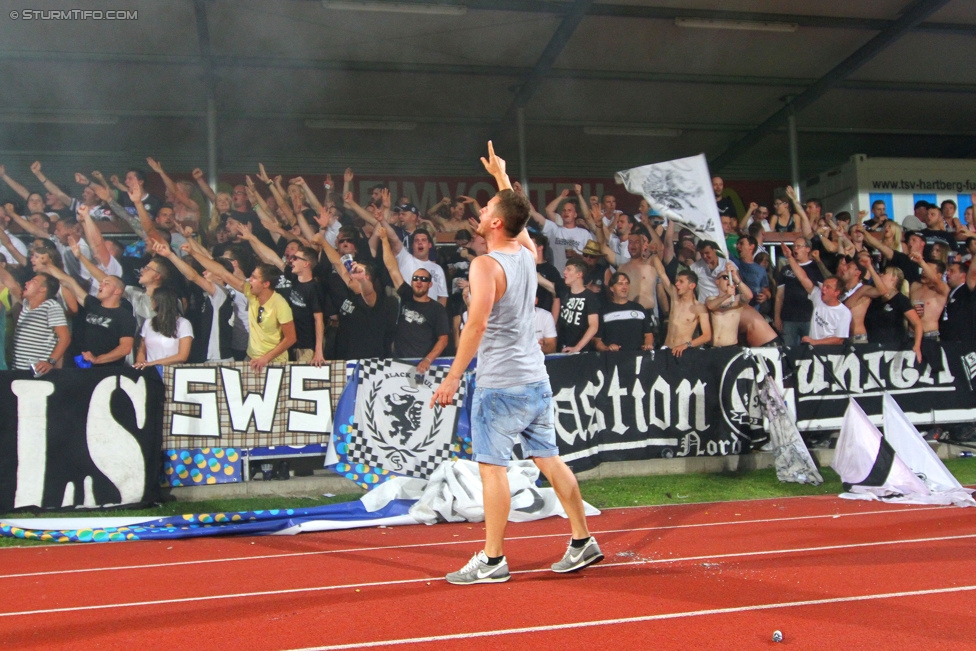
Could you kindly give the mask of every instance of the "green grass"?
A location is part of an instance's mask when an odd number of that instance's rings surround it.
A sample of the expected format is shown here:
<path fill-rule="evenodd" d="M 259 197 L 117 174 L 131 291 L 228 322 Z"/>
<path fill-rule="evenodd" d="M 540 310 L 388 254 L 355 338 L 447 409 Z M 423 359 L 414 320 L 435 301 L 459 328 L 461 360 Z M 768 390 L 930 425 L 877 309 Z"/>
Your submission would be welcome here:
<path fill-rule="evenodd" d="M 835 472 L 829 468 L 820 468 L 825 482 L 818 486 L 779 482 L 773 468 L 760 470 L 713 474 L 662 475 L 600 479 L 579 482 L 584 499 L 598 508 L 725 501 L 815 495 L 835 495 L 841 492 L 841 483 Z M 296 508 L 303 508 L 358 499 L 358 494 L 331 497 L 305 498 L 263 497 L 192 502 L 171 502 L 149 509 L 106 511 L 98 515 L 120 516 L 139 515 L 162 517 L 187 513 L 201 513 Z M 963 485 L 976 485 L 976 458 L 956 458 L 945 461 L 947 467 Z M 46 544 L 9 538 L 0 538 L 0 547 Z M 36 515 L 22 514 L 10 514 L 5 517 L 27 518 L 38 517 L 73 517 L 79 514 L 65 513 Z"/>

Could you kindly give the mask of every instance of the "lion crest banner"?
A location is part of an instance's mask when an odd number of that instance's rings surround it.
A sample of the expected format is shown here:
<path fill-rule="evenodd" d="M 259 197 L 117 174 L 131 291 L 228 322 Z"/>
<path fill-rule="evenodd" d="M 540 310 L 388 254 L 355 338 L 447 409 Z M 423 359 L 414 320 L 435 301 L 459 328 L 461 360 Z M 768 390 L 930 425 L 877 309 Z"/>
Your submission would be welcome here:
<path fill-rule="evenodd" d="M 337 464 L 336 471 L 364 485 L 374 485 L 393 474 L 427 479 L 440 464 L 447 460 L 466 456 L 463 436 L 458 431 L 460 418 L 468 387 L 468 377 L 463 379 L 454 401 L 450 406 L 430 408 L 430 398 L 449 370 L 444 367 L 432 366 L 426 374 L 419 374 L 414 365 L 387 359 L 361 360 L 346 391 L 355 390 L 354 409 L 346 411 L 341 400 L 336 420 L 337 432 L 326 461 L 326 465 Z"/>

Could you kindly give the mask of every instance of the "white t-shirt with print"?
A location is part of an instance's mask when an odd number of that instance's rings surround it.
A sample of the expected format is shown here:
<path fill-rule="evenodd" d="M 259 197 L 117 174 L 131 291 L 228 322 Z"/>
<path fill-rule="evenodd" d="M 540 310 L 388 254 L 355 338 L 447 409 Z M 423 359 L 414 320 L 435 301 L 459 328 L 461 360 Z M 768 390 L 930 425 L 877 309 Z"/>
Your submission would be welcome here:
<path fill-rule="evenodd" d="M 568 257 L 567 252 L 574 251 L 578 254 L 582 252 L 589 240 L 595 239 L 589 230 L 578 227 L 566 228 L 557 224 L 551 220 L 547 220 L 542 229 L 543 234 L 549 239 L 549 246 L 553 256 L 553 264 L 561 273 L 565 268 Z"/>
<path fill-rule="evenodd" d="M 814 306 L 810 324 L 810 338 L 816 340 L 832 337 L 840 337 L 846 339 L 849 335 L 852 317 L 851 312 L 845 305 L 841 303 L 835 306 L 828 306 L 823 302 L 820 287 L 816 287 L 809 293 L 809 298 Z"/>

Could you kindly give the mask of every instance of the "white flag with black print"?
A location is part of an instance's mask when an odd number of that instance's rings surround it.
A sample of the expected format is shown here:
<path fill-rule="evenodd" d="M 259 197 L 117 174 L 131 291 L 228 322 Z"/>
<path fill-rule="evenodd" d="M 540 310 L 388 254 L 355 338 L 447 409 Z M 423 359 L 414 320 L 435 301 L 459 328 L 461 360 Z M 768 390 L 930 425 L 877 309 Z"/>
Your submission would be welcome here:
<path fill-rule="evenodd" d="M 727 258 L 728 252 L 705 155 L 700 155 L 652 164 L 617 172 L 614 180 L 624 185 L 628 192 L 642 196 L 657 213 L 693 231 L 700 239 L 714 241 Z"/>

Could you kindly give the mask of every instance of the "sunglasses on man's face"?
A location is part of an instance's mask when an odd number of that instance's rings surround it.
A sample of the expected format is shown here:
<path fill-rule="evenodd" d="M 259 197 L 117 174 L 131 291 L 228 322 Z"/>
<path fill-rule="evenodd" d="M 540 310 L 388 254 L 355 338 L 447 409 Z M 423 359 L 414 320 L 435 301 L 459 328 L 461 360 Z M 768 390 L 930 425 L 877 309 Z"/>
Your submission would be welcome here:
<path fill-rule="evenodd" d="M 727 281 L 729 280 L 729 276 L 727 275 L 721 275 L 717 277 L 719 280 L 723 280 Z"/>
<path fill-rule="evenodd" d="M 416 282 L 420 282 L 427 283 L 431 282 L 431 278 L 430 277 L 418 276 L 414 275 L 416 276 L 412 276 L 412 281 Z"/>
<path fill-rule="evenodd" d="M 353 240 L 349 239 L 337 239 L 337 246 L 338 244 L 349 243 L 353 243 Z"/>

